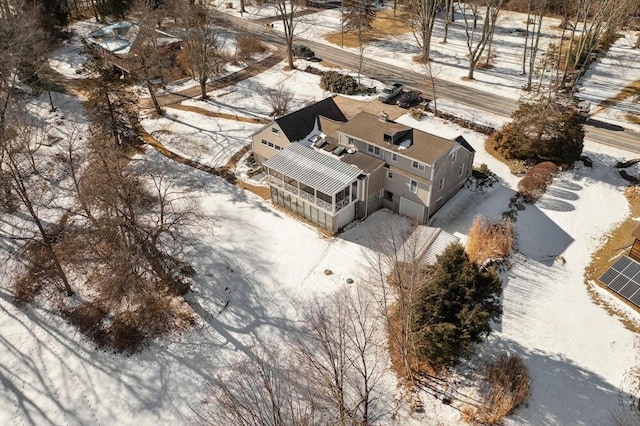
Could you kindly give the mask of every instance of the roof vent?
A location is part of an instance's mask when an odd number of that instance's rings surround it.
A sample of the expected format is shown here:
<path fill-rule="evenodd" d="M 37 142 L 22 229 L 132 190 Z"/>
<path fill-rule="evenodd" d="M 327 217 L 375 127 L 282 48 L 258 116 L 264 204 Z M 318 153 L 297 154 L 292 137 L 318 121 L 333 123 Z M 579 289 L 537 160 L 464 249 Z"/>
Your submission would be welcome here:
<path fill-rule="evenodd" d="M 356 150 L 355 148 L 351 148 L 347 150 L 347 153 L 352 154 L 353 154 L 357 151 Z"/>
<path fill-rule="evenodd" d="M 333 154 L 339 157 L 343 155 L 346 152 L 346 148 L 341 146 L 338 146 L 331 151 L 332 153 Z"/>
<path fill-rule="evenodd" d="M 379 117 L 380 121 L 386 122 L 389 121 L 389 116 L 385 111 L 381 111 L 380 115 Z"/>

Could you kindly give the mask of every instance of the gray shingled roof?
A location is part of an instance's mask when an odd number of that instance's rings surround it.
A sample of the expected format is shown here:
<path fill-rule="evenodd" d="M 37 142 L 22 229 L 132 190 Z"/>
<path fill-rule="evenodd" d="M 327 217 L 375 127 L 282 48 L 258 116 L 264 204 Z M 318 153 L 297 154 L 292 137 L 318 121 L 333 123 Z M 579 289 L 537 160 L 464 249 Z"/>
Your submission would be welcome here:
<path fill-rule="evenodd" d="M 316 151 L 301 144 L 294 143 L 282 150 L 265 162 L 264 166 L 279 172 L 328 195 L 332 195 L 340 191 L 353 182 L 362 172 L 359 168 L 345 163 L 327 154 Z"/>

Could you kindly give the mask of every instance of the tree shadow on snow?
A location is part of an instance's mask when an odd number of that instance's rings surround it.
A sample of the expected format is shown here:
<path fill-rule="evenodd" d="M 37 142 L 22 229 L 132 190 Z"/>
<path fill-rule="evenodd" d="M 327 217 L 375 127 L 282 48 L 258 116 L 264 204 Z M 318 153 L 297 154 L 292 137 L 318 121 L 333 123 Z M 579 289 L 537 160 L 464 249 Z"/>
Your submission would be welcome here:
<path fill-rule="evenodd" d="M 609 412 L 617 407 L 620 389 L 610 384 L 601 376 L 579 365 L 574 361 L 559 353 L 550 353 L 540 350 L 529 350 L 513 340 L 493 335 L 479 351 L 482 359 L 491 359 L 501 352 L 516 354 L 522 357 L 532 377 L 532 393 L 525 406 L 518 409 L 512 417 L 512 421 L 521 425 L 585 425 L 610 424 Z"/>

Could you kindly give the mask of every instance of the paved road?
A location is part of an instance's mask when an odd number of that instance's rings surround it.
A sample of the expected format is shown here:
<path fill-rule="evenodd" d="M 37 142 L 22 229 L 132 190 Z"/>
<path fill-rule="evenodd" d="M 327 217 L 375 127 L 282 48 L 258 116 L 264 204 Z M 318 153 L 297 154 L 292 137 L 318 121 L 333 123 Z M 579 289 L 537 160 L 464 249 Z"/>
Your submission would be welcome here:
<path fill-rule="evenodd" d="M 506 117 L 510 116 L 517 106 L 517 102 L 511 99 L 458 84 L 434 78 L 437 96 L 479 110 Z M 389 82 L 398 81 L 429 96 L 433 96 L 425 75 L 398 66 L 367 58 L 363 67 L 363 74 L 381 81 Z M 620 148 L 632 152 L 640 154 L 640 134 L 593 120 L 588 120 L 585 127 L 587 140 L 598 143 Z M 359 60 L 358 55 L 335 47 L 305 39 L 304 43 L 314 50 L 317 56 L 342 67 L 349 69 L 357 69 Z M 283 36 L 269 27 L 263 22 L 254 22 L 226 14 L 225 19 L 234 26 L 256 34 L 260 34 L 263 39 L 284 48 Z"/>

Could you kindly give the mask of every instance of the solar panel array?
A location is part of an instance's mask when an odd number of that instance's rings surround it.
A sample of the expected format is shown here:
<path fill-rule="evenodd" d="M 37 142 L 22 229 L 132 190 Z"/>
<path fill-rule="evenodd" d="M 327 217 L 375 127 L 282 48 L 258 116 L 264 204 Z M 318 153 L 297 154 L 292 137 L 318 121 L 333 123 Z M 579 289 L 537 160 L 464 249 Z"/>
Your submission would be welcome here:
<path fill-rule="evenodd" d="M 626 256 L 623 256 L 600 277 L 600 281 L 609 288 L 635 305 L 640 307 L 640 263 Z"/>

